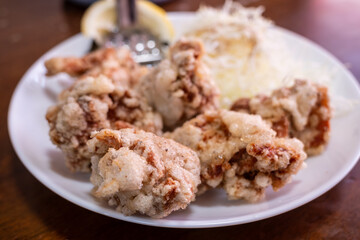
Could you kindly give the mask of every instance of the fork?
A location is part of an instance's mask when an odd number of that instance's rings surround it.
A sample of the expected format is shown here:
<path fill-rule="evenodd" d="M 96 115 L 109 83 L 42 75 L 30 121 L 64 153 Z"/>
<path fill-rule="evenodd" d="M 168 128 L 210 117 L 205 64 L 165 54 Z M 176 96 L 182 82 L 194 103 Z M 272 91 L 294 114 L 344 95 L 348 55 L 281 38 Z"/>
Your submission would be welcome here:
<path fill-rule="evenodd" d="M 107 47 L 116 47 L 121 46 L 125 47 L 129 49 L 135 61 L 143 65 L 153 65 L 160 61 L 163 56 L 162 45 L 161 41 L 147 30 L 139 27 L 136 24 L 136 0 L 116 0 L 117 26 L 117 30 L 107 36 L 104 46 Z"/>

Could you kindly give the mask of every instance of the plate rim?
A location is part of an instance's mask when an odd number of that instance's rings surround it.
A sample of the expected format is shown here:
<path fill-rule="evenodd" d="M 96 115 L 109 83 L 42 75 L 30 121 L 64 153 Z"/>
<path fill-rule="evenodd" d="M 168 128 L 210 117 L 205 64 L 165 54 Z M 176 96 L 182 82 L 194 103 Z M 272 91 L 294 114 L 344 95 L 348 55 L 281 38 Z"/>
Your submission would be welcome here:
<path fill-rule="evenodd" d="M 355 159 L 348 163 L 346 168 L 325 184 L 311 192 L 313 194 L 307 194 L 300 198 L 286 204 L 285 207 L 283 205 L 255 214 L 255 216 L 249 218 L 249 215 L 218 220 L 203 220 L 201 221 L 187 220 L 185 224 L 179 224 L 179 220 L 157 219 L 120 215 L 115 210 L 109 209 L 105 210 L 99 206 L 90 203 L 75 195 L 70 195 L 62 190 L 61 188 L 57 187 L 55 183 L 46 181 L 46 176 L 34 165 L 29 160 L 26 155 L 21 152 L 19 148 L 15 143 L 14 137 L 15 133 L 12 119 L 14 118 L 14 103 L 25 80 L 44 59 L 53 52 L 77 38 L 82 37 L 81 32 L 64 40 L 50 49 L 33 63 L 21 78 L 16 87 L 12 95 L 8 110 L 7 123 L 8 131 L 11 143 L 19 159 L 27 169 L 36 179 L 50 190 L 58 195 L 74 204 L 91 211 L 100 214 L 117 219 L 128 222 L 157 227 L 178 228 L 208 228 L 230 226 L 258 221 L 285 213 L 306 204 L 324 194 L 344 179 L 353 168 L 359 160 L 360 156 L 360 148 L 357 149 L 353 157 Z M 299 34 L 278 26 L 274 26 L 275 29 L 299 39 L 317 50 L 334 64 L 340 66 L 346 76 L 360 94 L 360 85 L 352 73 L 332 54 L 326 49 L 305 37 Z M 168 12 L 169 18 L 190 15 L 195 15 L 195 12 Z"/>

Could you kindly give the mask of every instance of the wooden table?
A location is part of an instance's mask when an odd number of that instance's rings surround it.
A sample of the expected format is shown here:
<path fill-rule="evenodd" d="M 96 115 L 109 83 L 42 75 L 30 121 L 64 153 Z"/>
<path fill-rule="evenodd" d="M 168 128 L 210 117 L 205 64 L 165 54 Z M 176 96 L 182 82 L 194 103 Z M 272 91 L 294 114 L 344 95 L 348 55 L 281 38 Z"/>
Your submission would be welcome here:
<path fill-rule="evenodd" d="M 0 97 L 0 133 L 1 137 L 0 156 L 0 239 L 109 239 L 113 238 L 124 239 L 153 239 L 238 239 L 360 239 L 360 167 L 359 163 L 349 175 L 330 191 L 313 201 L 297 209 L 269 219 L 247 224 L 229 227 L 209 229 L 167 229 L 137 225 L 110 218 L 88 211 L 65 200 L 45 187 L 32 176 L 20 162 L 11 145 L 7 130 L 7 111 L 12 92 L 22 76 L 35 60 L 48 50 L 65 39 L 79 32 L 80 19 L 83 12 L 82 8 L 67 4 L 60 0 L 41 0 L 33 1 L 11 0 L 2 0 L 0 4 Z M 327 49 L 349 66 L 356 78 L 360 79 L 360 1 L 356 0 L 264 0 L 254 4 L 264 4 L 267 9 L 265 15 L 273 20 L 279 25 L 305 36 Z M 183 11 L 196 10 L 199 5 L 199 0 L 178 0 L 162 6 L 169 11 Z M 214 6 L 219 5 L 222 1 L 212 0 L 207 3 Z"/>

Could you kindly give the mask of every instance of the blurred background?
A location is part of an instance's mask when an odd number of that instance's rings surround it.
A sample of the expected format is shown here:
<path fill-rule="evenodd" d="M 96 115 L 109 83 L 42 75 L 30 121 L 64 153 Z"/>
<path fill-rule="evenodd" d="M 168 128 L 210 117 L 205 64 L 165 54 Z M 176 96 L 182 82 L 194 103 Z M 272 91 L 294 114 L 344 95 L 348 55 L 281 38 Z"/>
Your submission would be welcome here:
<path fill-rule="evenodd" d="M 356 0 L 262 0 L 240 0 L 240 2 L 248 6 L 265 6 L 266 10 L 264 15 L 272 20 L 278 25 L 298 33 L 318 43 L 329 50 L 341 60 L 347 64 L 360 64 L 355 50 L 360 50 L 360 1 Z M 44 1 L 2 0 L 0 4 L 0 47 L 3 53 L 0 57 L 3 64 L 11 62 L 15 59 L 9 59 L 9 54 L 19 49 L 24 54 L 28 52 L 34 56 L 33 61 L 47 50 L 61 41 L 80 31 L 80 19 L 90 0 L 58 0 Z M 168 11 L 196 11 L 201 4 L 212 6 L 220 6 L 225 2 L 221 0 L 210 0 L 206 1 L 194 0 L 154 0 Z M 355 75 L 359 76 L 360 72 L 356 70 Z M 30 65 L 32 61 L 28 61 L 26 65 Z M 31 48 L 27 47 L 31 42 Z M 353 44 L 344 44 L 349 42 Z"/>

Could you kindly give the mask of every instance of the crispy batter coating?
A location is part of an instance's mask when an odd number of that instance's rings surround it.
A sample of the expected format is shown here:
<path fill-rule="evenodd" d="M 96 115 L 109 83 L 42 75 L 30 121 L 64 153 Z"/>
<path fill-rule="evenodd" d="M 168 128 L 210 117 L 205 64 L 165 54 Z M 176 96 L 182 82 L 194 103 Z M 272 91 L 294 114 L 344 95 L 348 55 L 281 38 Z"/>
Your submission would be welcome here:
<path fill-rule="evenodd" d="M 90 164 L 90 155 L 86 149 L 85 142 L 89 138 L 91 131 L 98 130 L 105 128 L 118 129 L 129 127 L 135 127 L 161 135 L 163 119 L 170 126 L 175 126 L 207 109 L 217 108 L 217 90 L 207 75 L 205 66 L 200 62 L 203 51 L 201 43 L 197 41 L 180 40 L 171 48 L 171 60 L 164 60 L 172 66 L 171 75 L 167 74 L 167 68 L 159 67 L 155 69 L 162 76 L 161 80 L 151 73 L 139 83 L 140 76 L 143 76 L 145 71 L 133 61 L 128 51 L 123 49 L 116 50 L 112 48 L 100 49 L 81 58 L 53 58 L 45 62 L 49 75 L 65 72 L 77 78 L 73 86 L 61 93 L 58 104 L 48 109 L 47 118 L 50 125 L 50 136 L 53 142 L 63 150 L 66 156 L 68 167 L 74 171 L 88 171 Z M 112 82 L 98 80 L 106 77 Z M 150 104 L 154 106 L 155 112 Z M 109 90 L 104 92 L 104 88 Z"/>
<path fill-rule="evenodd" d="M 174 44 L 170 50 L 169 58 L 162 61 L 159 65 L 154 68 L 142 79 L 141 90 L 155 110 L 159 112 L 163 117 L 164 126 L 171 130 L 184 122 L 207 110 L 217 109 L 218 105 L 219 91 L 210 77 L 208 70 L 202 61 L 202 56 L 204 53 L 203 45 L 200 41 L 192 39 L 181 39 Z"/>
<path fill-rule="evenodd" d="M 296 174 L 301 167 L 306 156 L 303 150 L 303 145 L 298 139 L 279 138 L 275 137 L 276 133 L 262 120 L 260 116 L 224 110 L 220 110 L 205 113 L 187 122 L 181 127 L 177 128 L 174 132 L 166 134 L 163 136 L 171 138 L 180 143 L 193 149 L 199 156 L 201 163 L 201 177 L 203 185 L 202 190 L 221 186 L 226 190 L 229 199 L 244 199 L 251 202 L 256 202 L 263 198 L 265 193 L 265 188 L 271 185 L 275 191 L 283 186 L 290 181 L 293 174 Z"/>
<path fill-rule="evenodd" d="M 235 111 L 240 111 L 259 115 L 271 124 L 272 129 L 276 131 L 278 137 L 296 137 L 304 143 L 306 154 L 313 155 L 319 154 L 324 151 L 330 136 L 330 127 L 331 111 L 327 87 L 316 84 L 303 80 L 296 80 L 294 86 L 287 88 L 287 87 L 276 90 L 269 96 L 259 95 L 251 99 L 245 98 L 239 99 L 235 101 L 231 109 Z"/>
<path fill-rule="evenodd" d="M 95 78 L 90 76 L 75 81 L 70 88 L 61 93 L 58 103 L 47 110 L 46 118 L 50 126 L 50 130 L 49 134 L 52 142 L 56 145 L 64 152 L 66 159 L 66 165 L 73 171 L 90 171 L 90 160 L 91 154 L 87 151 L 86 142 L 89 138 L 92 131 L 99 130 L 106 128 L 119 129 L 129 127 L 134 127 L 161 134 L 162 124 L 161 116 L 153 111 L 147 104 L 145 99 L 141 97 L 130 89 L 123 88 L 114 85 L 110 79 L 102 75 Z"/>
<path fill-rule="evenodd" d="M 129 86 L 131 87 L 137 84 L 139 80 L 147 71 L 147 69 L 138 65 L 133 59 L 129 51 L 123 48 L 118 49 L 112 48 L 103 48 L 90 53 L 82 57 L 60 57 L 52 58 L 44 62 L 47 70 L 47 75 L 50 76 L 63 72 L 69 74 L 70 76 L 82 78 L 90 76 L 95 77 L 100 75 L 104 75 L 111 79 L 115 85 Z"/>
<path fill-rule="evenodd" d="M 92 134 L 92 138 L 88 143 L 89 149 L 92 155 L 92 170 L 91 181 L 94 185 L 93 193 L 95 197 L 105 200 L 112 206 L 116 206 L 116 210 L 126 215 L 130 215 L 137 212 L 148 215 L 155 218 L 162 218 L 179 209 L 185 209 L 191 201 L 194 201 L 198 184 L 200 184 L 200 162 L 195 152 L 184 146 L 169 139 L 163 138 L 141 130 L 131 129 L 123 129 L 118 131 L 106 129 Z"/>
<path fill-rule="evenodd" d="M 73 171 L 90 171 L 90 154 L 86 146 L 86 142 L 89 138 L 92 131 L 99 130 L 105 128 L 118 129 L 130 127 L 135 127 L 158 134 L 162 134 L 162 120 L 160 115 L 152 110 L 146 99 L 135 90 L 141 76 L 145 74 L 146 70 L 133 61 L 129 51 L 125 49 L 103 48 L 79 58 L 67 57 L 69 58 L 53 58 L 46 61 L 47 75 L 53 75 L 62 72 L 77 77 L 73 84 L 70 88 L 63 91 L 59 96 L 57 104 L 48 109 L 46 116 L 50 126 L 50 137 L 53 143 L 59 147 L 64 153 L 66 158 L 66 165 Z"/>

